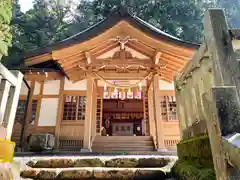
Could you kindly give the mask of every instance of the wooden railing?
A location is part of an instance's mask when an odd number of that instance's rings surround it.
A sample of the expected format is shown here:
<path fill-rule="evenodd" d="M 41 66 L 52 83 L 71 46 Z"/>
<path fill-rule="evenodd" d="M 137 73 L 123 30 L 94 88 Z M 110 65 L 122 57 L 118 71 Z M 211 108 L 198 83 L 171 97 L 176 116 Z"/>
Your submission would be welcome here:
<path fill-rule="evenodd" d="M 83 147 L 83 140 L 65 140 L 67 139 L 61 140 L 60 138 L 59 145 L 59 149 L 63 151 L 80 151 Z"/>
<path fill-rule="evenodd" d="M 177 144 L 181 141 L 179 140 L 164 140 L 165 147 L 168 148 L 173 148 L 177 146 Z"/>
<path fill-rule="evenodd" d="M 0 138 L 3 138 L 9 140 L 11 139 L 12 131 L 14 123 L 15 116 L 19 98 L 20 92 L 21 87 L 23 79 L 23 75 L 21 72 L 17 71 L 10 71 L 6 68 L 0 63 Z"/>

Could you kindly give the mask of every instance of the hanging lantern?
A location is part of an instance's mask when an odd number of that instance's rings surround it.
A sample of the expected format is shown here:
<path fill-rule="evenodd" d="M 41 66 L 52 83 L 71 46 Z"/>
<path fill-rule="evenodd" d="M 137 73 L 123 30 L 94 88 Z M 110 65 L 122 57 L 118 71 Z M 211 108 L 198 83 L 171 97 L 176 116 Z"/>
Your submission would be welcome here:
<path fill-rule="evenodd" d="M 107 90 L 107 84 L 105 82 L 104 87 L 104 92 L 108 91 Z"/>
<path fill-rule="evenodd" d="M 119 99 L 124 100 L 126 97 L 124 89 L 123 88 L 121 92 L 119 92 Z"/>
<path fill-rule="evenodd" d="M 133 91 L 132 93 L 130 87 L 127 93 L 127 98 L 129 99 L 133 99 Z"/>
<path fill-rule="evenodd" d="M 107 86 L 105 82 L 104 87 L 103 98 L 106 99 L 110 99 L 109 92 L 107 90 Z"/>

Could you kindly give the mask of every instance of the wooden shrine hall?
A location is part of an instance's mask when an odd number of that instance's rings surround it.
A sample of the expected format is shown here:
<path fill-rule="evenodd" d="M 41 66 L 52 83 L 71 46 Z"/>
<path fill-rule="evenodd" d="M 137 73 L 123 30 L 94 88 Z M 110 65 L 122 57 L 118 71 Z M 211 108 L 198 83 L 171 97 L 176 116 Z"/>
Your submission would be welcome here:
<path fill-rule="evenodd" d="M 28 53 L 24 58 L 24 65 L 21 69 L 30 87 L 29 91 L 23 83 L 12 136 L 12 139 L 18 144 L 25 143 L 28 135 L 38 133 L 53 133 L 56 138 L 56 149 L 68 150 L 104 151 L 104 141 L 110 146 L 111 142 L 117 143 L 119 138 L 122 142 L 128 139 L 132 142 L 143 141 L 152 141 L 152 148 L 146 150 L 164 149 L 175 145 L 180 141 L 179 125 L 176 115 L 176 104 L 173 81 L 174 74 L 182 69 L 195 52 L 199 45 L 187 43 L 162 31 L 124 10 L 118 10 L 111 13 L 108 17 L 91 27 L 71 37 L 51 46 Z M 117 144 L 118 147 L 129 146 L 125 144 Z"/>

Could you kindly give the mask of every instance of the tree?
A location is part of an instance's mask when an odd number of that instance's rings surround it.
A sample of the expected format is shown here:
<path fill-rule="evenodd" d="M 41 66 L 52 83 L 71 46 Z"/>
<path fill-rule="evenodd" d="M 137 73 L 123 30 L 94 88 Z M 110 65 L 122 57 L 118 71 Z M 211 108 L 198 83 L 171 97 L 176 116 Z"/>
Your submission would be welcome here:
<path fill-rule="evenodd" d="M 127 7 L 134 14 L 153 25 L 166 32 L 172 35 L 183 39 L 187 41 L 196 42 L 200 42 L 202 35 L 202 20 L 204 8 L 204 4 L 202 1 L 182 0 L 150 0 L 133 0 L 129 1 L 109 0 L 94 0 L 86 3 L 86 1 L 80 2 L 80 3 L 78 8 L 80 15 L 83 9 L 91 14 L 92 11 L 95 15 L 91 15 L 90 22 L 96 22 L 105 17 L 107 17 L 110 12 L 118 8 L 123 5 Z"/>
<path fill-rule="evenodd" d="M 1 60 L 2 56 L 6 56 L 8 53 L 8 47 L 11 46 L 11 40 L 12 38 L 10 30 L 10 25 L 9 25 L 11 21 L 12 15 L 12 1 L 10 0 L 1 0 L 0 3 L 0 58 Z"/>
<path fill-rule="evenodd" d="M 231 27 L 240 28 L 240 23 L 239 19 L 240 15 L 240 1 L 238 0 L 217 0 L 216 2 L 216 6 L 224 9 L 226 13 L 228 20 L 229 24 Z"/>
<path fill-rule="evenodd" d="M 7 64 L 9 66 L 14 66 L 15 64 L 19 64 L 20 57 L 27 52 L 32 51 L 36 49 L 45 47 L 61 40 L 69 36 L 68 32 L 68 23 L 66 23 L 65 18 L 67 18 L 70 8 L 67 6 L 63 6 L 59 5 L 56 1 L 52 0 L 48 1 L 36 0 L 34 2 L 33 8 L 26 12 L 25 14 L 20 11 L 20 7 L 18 1 L 19 0 L 14 0 L 14 7 L 13 12 L 14 16 L 12 20 L 13 45 L 13 47 L 9 49 L 10 57 L 4 58 L 4 64 Z"/>

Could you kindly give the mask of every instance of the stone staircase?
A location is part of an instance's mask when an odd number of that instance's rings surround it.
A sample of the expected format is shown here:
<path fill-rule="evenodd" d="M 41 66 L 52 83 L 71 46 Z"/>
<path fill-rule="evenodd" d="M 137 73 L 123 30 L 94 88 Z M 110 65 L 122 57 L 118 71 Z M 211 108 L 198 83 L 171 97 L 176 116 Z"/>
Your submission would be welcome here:
<path fill-rule="evenodd" d="M 42 156 L 36 157 L 32 156 L 24 157 L 16 157 L 14 160 L 20 165 L 21 169 L 21 178 L 35 180 L 86 180 L 84 179 L 93 180 L 101 179 L 108 180 L 149 180 L 154 179 L 165 180 L 170 177 L 168 173 L 178 158 L 174 156 L 132 156 L 126 155 L 124 156 L 70 156 L 60 157 L 62 156 L 54 157 L 40 157 Z"/>
<path fill-rule="evenodd" d="M 147 152 L 155 151 L 155 149 L 152 137 L 150 136 L 96 136 L 92 144 L 92 152 L 101 152 L 105 153 L 120 152 L 125 152 L 127 153 L 132 152 L 136 152 L 140 153 Z"/>

